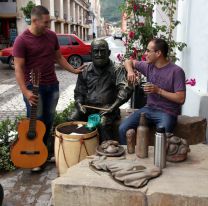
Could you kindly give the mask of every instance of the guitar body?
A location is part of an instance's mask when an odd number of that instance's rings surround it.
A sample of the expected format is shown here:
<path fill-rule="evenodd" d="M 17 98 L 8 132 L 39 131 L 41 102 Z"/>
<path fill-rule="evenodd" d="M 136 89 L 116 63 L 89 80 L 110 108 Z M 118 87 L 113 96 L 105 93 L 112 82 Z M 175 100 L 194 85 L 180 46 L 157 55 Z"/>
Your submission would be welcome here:
<path fill-rule="evenodd" d="M 29 169 L 41 166 L 42 165 L 46 162 L 48 156 L 48 152 L 47 148 L 43 142 L 43 138 L 46 130 L 44 123 L 39 120 L 36 120 L 35 136 L 34 134 L 32 138 L 28 138 L 28 134 L 30 121 L 29 119 L 25 119 L 20 122 L 19 121 L 18 130 L 18 138 L 16 142 L 13 145 L 11 149 L 11 159 L 14 164 L 16 167 L 25 168 Z"/>

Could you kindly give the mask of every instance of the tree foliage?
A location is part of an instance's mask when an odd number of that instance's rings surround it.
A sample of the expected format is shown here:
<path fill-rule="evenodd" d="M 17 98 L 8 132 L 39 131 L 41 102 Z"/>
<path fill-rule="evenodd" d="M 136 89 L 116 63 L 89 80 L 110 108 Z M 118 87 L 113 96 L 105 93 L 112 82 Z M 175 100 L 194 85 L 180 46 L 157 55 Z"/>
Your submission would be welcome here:
<path fill-rule="evenodd" d="M 126 51 L 125 58 L 141 59 L 146 49 L 148 42 L 153 38 L 157 37 L 162 38 L 166 40 L 168 44 L 170 49 L 169 54 L 169 58 L 174 61 L 177 61 L 176 54 L 176 49 L 182 51 L 186 45 L 185 43 L 181 42 L 176 42 L 173 37 L 173 33 L 175 29 L 180 22 L 176 19 L 174 19 L 177 7 L 176 6 L 178 0 L 168 0 L 170 1 L 164 0 L 126 0 L 122 2 L 121 8 L 122 12 L 126 14 L 126 18 L 128 25 L 129 32 L 126 36 L 126 41 L 125 43 L 126 47 Z M 154 11 L 155 6 L 160 6 L 162 10 L 168 17 L 168 22 L 164 22 L 163 24 L 158 24 L 153 22 L 152 16 Z"/>

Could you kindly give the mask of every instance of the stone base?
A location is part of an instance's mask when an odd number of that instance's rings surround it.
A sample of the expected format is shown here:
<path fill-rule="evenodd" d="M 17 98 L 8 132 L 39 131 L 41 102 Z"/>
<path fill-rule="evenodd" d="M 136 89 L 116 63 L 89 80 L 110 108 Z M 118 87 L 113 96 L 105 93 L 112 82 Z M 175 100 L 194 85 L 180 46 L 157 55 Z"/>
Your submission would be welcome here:
<path fill-rule="evenodd" d="M 206 138 L 207 121 L 206 118 L 198 117 L 192 117 L 183 115 L 179 115 L 178 117 L 178 121 L 173 133 L 178 137 L 186 139 L 190 145 L 192 144 L 196 144 L 200 143 L 205 142 Z M 119 126 L 124 119 L 135 110 L 131 109 L 127 109 L 129 110 L 121 110 L 121 119 L 115 122 L 114 129 L 114 137 L 118 137 L 118 130 Z M 155 132 L 155 128 L 153 127 L 154 128 L 150 128 L 150 132 L 151 136 L 150 141 L 150 145 L 154 145 L 154 141 L 155 137 L 154 138 Z"/>
<path fill-rule="evenodd" d="M 84 160 L 78 164 L 68 169 L 66 174 L 56 179 L 52 183 L 52 191 L 54 203 L 55 206 L 107 206 L 105 205 L 114 206 L 162 206 L 208 206 L 208 147 L 207 145 L 200 144 L 191 146 L 191 152 L 188 157 L 187 161 L 180 163 L 171 163 L 167 162 L 167 167 L 163 169 L 163 174 L 159 177 L 152 180 L 143 189 L 135 189 L 124 186 L 116 182 L 110 177 L 108 173 L 100 171 L 95 171 L 89 168 L 89 159 Z M 141 161 L 141 165 L 152 166 L 153 162 L 153 147 L 149 147 L 149 158 L 138 160 Z M 137 158 L 135 154 L 127 155 L 128 160 Z"/>
<path fill-rule="evenodd" d="M 206 135 L 207 123 L 206 118 L 198 117 L 192 117 L 183 115 L 179 115 L 181 116 L 178 116 L 178 121 L 176 126 L 174 130 L 174 135 L 178 136 L 187 140 L 189 144 L 196 144 L 202 142 L 204 142 L 206 139 Z"/>

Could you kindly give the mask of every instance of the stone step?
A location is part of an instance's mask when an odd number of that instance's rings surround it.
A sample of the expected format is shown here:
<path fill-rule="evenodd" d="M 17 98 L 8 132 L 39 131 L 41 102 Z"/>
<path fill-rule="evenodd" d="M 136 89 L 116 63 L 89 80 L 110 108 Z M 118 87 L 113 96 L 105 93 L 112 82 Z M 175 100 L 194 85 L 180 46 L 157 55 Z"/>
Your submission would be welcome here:
<path fill-rule="evenodd" d="M 191 145 L 191 153 L 189 153 L 187 161 L 179 163 L 173 163 L 167 162 L 167 167 L 163 169 L 163 173 L 160 177 L 153 179 L 142 189 L 135 189 L 121 185 L 120 183 L 114 181 L 107 172 L 95 171 L 89 168 L 89 159 L 84 160 L 78 164 L 68 169 L 67 173 L 60 177 L 52 181 L 52 187 L 53 201 L 55 206 L 107 206 L 105 205 L 114 206 L 139 206 L 186 206 L 184 205 L 193 206 L 208 206 L 208 157 L 208 146 L 203 144 Z M 138 159 L 135 154 L 127 155 L 127 159 L 137 159 L 142 163 L 140 164 L 148 167 L 153 165 L 153 155 L 154 151 L 153 147 L 149 147 L 149 158 L 143 159 Z"/>

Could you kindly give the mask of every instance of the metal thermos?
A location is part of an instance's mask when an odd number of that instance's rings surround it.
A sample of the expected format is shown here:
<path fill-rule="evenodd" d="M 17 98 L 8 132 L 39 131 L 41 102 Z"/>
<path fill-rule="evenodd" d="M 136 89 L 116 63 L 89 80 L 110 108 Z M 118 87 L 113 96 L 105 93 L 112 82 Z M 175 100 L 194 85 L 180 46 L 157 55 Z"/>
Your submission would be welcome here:
<path fill-rule="evenodd" d="M 156 129 L 155 140 L 154 157 L 154 165 L 160 168 L 161 169 L 165 168 L 166 166 L 166 141 L 165 128 L 158 128 Z"/>

